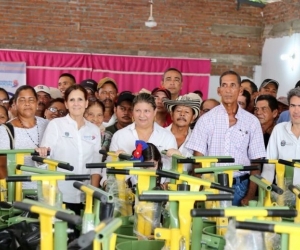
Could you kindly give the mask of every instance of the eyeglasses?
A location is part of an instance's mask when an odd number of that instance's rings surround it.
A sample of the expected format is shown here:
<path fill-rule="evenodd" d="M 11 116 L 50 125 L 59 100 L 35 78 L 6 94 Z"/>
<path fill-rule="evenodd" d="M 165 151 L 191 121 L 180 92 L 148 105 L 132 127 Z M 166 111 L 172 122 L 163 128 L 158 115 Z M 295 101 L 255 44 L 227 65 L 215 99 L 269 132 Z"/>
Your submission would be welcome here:
<path fill-rule="evenodd" d="M 49 111 L 53 113 L 58 112 L 59 115 L 64 116 L 66 113 L 66 111 L 62 110 L 58 110 L 58 109 L 54 107 L 51 107 L 47 109 L 49 110 Z"/>
<path fill-rule="evenodd" d="M 6 104 L 10 102 L 8 101 L 10 100 L 6 99 L 1 100 L 0 98 L 0 105 Z"/>

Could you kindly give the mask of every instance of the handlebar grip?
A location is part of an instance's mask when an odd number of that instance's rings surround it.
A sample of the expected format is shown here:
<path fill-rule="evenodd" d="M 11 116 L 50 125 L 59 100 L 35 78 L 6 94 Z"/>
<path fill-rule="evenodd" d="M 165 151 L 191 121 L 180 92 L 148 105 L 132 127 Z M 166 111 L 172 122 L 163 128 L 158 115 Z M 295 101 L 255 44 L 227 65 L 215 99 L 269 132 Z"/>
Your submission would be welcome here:
<path fill-rule="evenodd" d="M 271 210 L 267 209 L 268 213 L 268 216 L 275 217 L 296 217 L 298 215 L 298 211 L 297 210 L 287 209 L 289 210 L 283 209 L 276 209 L 272 210 L 271 208 Z"/>
<path fill-rule="evenodd" d="M 179 174 L 165 171 L 161 170 L 156 170 L 156 174 L 160 176 L 160 177 L 164 177 L 173 179 L 177 179 L 178 180 L 180 176 Z"/>
<path fill-rule="evenodd" d="M 110 168 L 106 170 L 106 173 L 109 174 L 114 174 L 125 175 L 129 175 L 129 173 L 130 171 L 126 169 L 112 169 Z"/>
<path fill-rule="evenodd" d="M 106 168 L 106 163 L 87 163 L 86 166 L 86 168 L 89 168 L 87 169 L 92 168 Z"/>
<path fill-rule="evenodd" d="M 270 232 L 274 232 L 275 224 L 258 223 L 248 222 L 241 222 L 237 221 L 235 226 L 236 226 L 237 229 L 244 229 L 256 231 Z"/>
<path fill-rule="evenodd" d="M 254 163 L 259 163 L 264 164 L 265 163 L 269 163 L 269 159 L 254 159 L 249 162 Z"/>
<path fill-rule="evenodd" d="M 25 203 L 23 202 L 16 201 L 13 203 L 13 207 L 19 209 L 26 211 L 30 211 L 30 210 L 32 206 L 32 204 Z"/>
<path fill-rule="evenodd" d="M 68 214 L 64 212 L 60 211 L 57 211 L 55 215 L 56 218 L 59 219 L 60 219 L 67 222 L 72 224 L 77 225 L 81 224 L 82 220 L 80 216 L 76 215 Z"/>
<path fill-rule="evenodd" d="M 169 200 L 169 196 L 167 195 L 143 195 L 143 194 L 138 197 L 139 199 L 139 201 L 144 201 L 159 202 L 167 202 Z"/>
<path fill-rule="evenodd" d="M 73 187 L 74 187 L 79 190 L 80 190 L 83 185 L 84 187 L 84 184 L 80 182 L 76 181 L 73 183 Z"/>
<path fill-rule="evenodd" d="M 31 180 L 31 176 L 23 176 L 19 175 L 21 176 L 7 176 L 6 178 L 6 182 L 30 182 Z"/>
<path fill-rule="evenodd" d="M 278 185 L 272 184 L 271 187 L 272 187 L 272 191 L 273 191 L 278 194 L 281 195 L 283 194 L 284 190 L 277 186 Z"/>
<path fill-rule="evenodd" d="M 45 158 L 35 155 L 34 154 L 31 158 L 33 159 L 31 160 L 38 162 L 43 163 L 44 159 Z"/>
<path fill-rule="evenodd" d="M 57 167 L 67 170 L 71 171 L 75 170 L 73 169 L 75 168 L 68 163 L 58 163 Z"/>
<path fill-rule="evenodd" d="M 225 215 L 225 210 L 223 209 L 192 209 L 191 212 L 191 217 L 224 217 Z"/>
<path fill-rule="evenodd" d="M 257 170 L 261 170 L 261 166 L 257 165 L 255 166 L 244 166 L 243 169 L 237 170 L 240 171 L 248 171 Z"/>
<path fill-rule="evenodd" d="M 154 165 L 155 167 L 154 162 L 133 162 L 133 167 L 144 167 L 142 168 L 154 167 Z"/>
<path fill-rule="evenodd" d="M 122 153 L 118 155 L 118 158 L 122 160 L 132 160 L 132 155 L 124 154 L 123 155 Z"/>
<path fill-rule="evenodd" d="M 194 217 L 224 217 L 226 209 L 193 209 L 191 212 L 191 216 Z M 270 210 L 266 209 L 267 213 L 267 216 L 272 217 L 293 217 L 297 216 L 297 211 L 295 210 L 278 209 Z"/>
<path fill-rule="evenodd" d="M 207 194 L 206 197 L 207 197 L 207 201 L 220 201 L 233 200 L 234 198 L 235 197 L 231 194 Z"/>
<path fill-rule="evenodd" d="M 234 193 L 234 189 L 229 187 L 223 186 L 219 184 L 215 183 L 211 183 L 211 186 L 209 187 L 216 189 L 227 192 L 232 193 Z"/>
<path fill-rule="evenodd" d="M 233 158 L 217 158 L 219 164 L 220 163 L 234 163 L 235 161 L 235 159 Z"/>
<path fill-rule="evenodd" d="M 93 198 L 95 198 L 101 201 L 101 202 L 106 203 L 108 199 L 106 196 L 97 191 L 94 191 L 93 194 Z M 81 190 L 81 187 L 86 185 L 83 184 L 83 183 L 77 181 L 73 183 L 73 187 L 77 188 L 75 189 Z"/>
<path fill-rule="evenodd" d="M 196 160 L 191 158 L 184 158 L 186 159 L 182 158 L 184 159 L 177 159 L 177 163 L 196 163 Z"/>
<path fill-rule="evenodd" d="M 294 168 L 295 162 L 285 160 L 281 159 L 278 159 L 278 163 L 290 166 L 293 166 Z"/>
<path fill-rule="evenodd" d="M 88 174 L 84 174 L 80 175 L 65 175 L 65 180 L 90 180 L 90 175 Z"/>
<path fill-rule="evenodd" d="M 99 153 L 103 155 L 106 155 L 107 157 L 107 151 L 103 149 L 99 150 Z"/>

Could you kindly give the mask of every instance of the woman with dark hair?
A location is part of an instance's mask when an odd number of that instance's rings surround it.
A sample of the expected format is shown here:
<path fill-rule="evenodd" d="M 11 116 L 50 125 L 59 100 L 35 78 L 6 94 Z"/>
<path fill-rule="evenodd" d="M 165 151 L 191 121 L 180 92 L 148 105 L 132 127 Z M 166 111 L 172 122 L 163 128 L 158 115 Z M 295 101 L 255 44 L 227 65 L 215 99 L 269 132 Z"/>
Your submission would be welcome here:
<path fill-rule="evenodd" d="M 95 101 L 89 101 L 89 104 L 85 111 L 84 117 L 89 121 L 94 124 L 100 129 L 101 139 L 101 149 L 102 149 L 108 152 L 111 141 L 112 135 L 109 131 L 105 131 L 105 127 L 103 124 L 104 116 L 105 106 L 100 100 L 96 99 Z M 103 156 L 103 162 L 106 158 L 106 156 Z"/>
<path fill-rule="evenodd" d="M 67 173 L 82 174 L 91 174 L 91 184 L 94 186 L 99 186 L 101 170 L 99 169 L 86 169 L 86 163 L 97 163 L 101 162 L 101 157 L 99 153 L 101 142 L 100 132 L 98 127 L 88 121 L 84 117 L 85 110 L 88 105 L 87 92 L 81 85 L 71 85 L 64 93 L 65 105 L 69 112 L 66 116 L 54 119 L 50 121 L 44 134 L 41 144 L 44 148 L 38 149 L 42 155 L 46 146 L 50 149 L 50 158 L 70 163 L 75 169 L 71 172 L 64 170 L 59 170 Z M 60 181 L 58 184 L 59 189 L 63 195 L 63 201 L 69 209 L 73 210 L 76 214 L 80 214 L 80 212 L 83 207 L 83 197 L 80 191 L 73 187 L 73 181 Z"/>
<path fill-rule="evenodd" d="M 51 120 L 58 117 L 62 117 L 66 115 L 67 114 L 67 110 L 64 103 L 64 99 L 62 98 L 55 98 L 57 99 L 53 99 L 49 102 L 49 106 L 45 109 L 44 116 L 44 118 L 48 120 Z"/>
<path fill-rule="evenodd" d="M 161 170 L 163 165 L 162 162 L 162 158 L 160 153 L 156 146 L 154 144 L 145 142 L 146 141 L 137 140 L 136 143 L 136 148 L 132 153 L 132 159 L 135 160 L 139 160 L 142 162 L 154 162 L 155 166 L 154 168 L 146 168 L 149 169 Z M 156 183 L 156 187 L 158 187 L 164 189 L 161 184 L 161 178 L 157 176 Z M 135 175 L 130 177 L 131 184 L 135 185 L 137 182 Z"/>
<path fill-rule="evenodd" d="M 7 126 L 0 126 L 0 149 L 34 149 L 39 147 L 46 127 L 48 123 L 48 121 L 42 118 L 34 116 L 37 108 L 37 95 L 32 86 L 25 85 L 18 88 L 15 93 L 14 100 L 14 105 L 17 112 L 17 116 L 10 121 L 14 132 L 14 138 L 11 137 Z M 24 188 L 36 188 L 36 184 L 29 182 L 24 182 L 23 185 Z M 30 156 L 25 157 L 25 165 L 34 165 L 34 162 L 32 161 Z M 5 159 L 1 161 L 6 161 Z"/>
<path fill-rule="evenodd" d="M 35 116 L 35 112 L 37 108 L 37 95 L 32 86 L 25 85 L 18 88 L 15 94 L 14 99 L 14 104 L 17 111 L 17 116 L 12 120 L 10 122 L 14 128 L 15 140 L 15 149 L 31 149 L 38 148 L 40 144 L 43 134 L 48 122 L 42 118 Z M 10 139 L 7 132 L 5 128 L 0 128 L 0 139 L 1 137 L 0 145 L 0 149 L 10 149 Z"/>
<path fill-rule="evenodd" d="M 110 151 L 115 151 L 124 152 L 130 154 L 135 148 L 135 144 L 136 140 L 142 140 L 148 143 L 153 143 L 157 147 L 159 151 L 167 150 L 171 148 L 177 149 L 177 143 L 175 138 L 173 134 L 160 126 L 155 122 L 156 108 L 155 97 L 147 93 L 140 93 L 134 98 L 133 103 L 133 116 L 134 122 L 126 127 L 117 131 L 113 136 L 110 147 Z M 162 156 L 163 168 L 166 169 L 171 169 L 171 159 L 166 156 Z M 101 181 L 101 186 L 107 178 L 104 175 Z M 162 177 L 162 184 L 167 180 Z"/>

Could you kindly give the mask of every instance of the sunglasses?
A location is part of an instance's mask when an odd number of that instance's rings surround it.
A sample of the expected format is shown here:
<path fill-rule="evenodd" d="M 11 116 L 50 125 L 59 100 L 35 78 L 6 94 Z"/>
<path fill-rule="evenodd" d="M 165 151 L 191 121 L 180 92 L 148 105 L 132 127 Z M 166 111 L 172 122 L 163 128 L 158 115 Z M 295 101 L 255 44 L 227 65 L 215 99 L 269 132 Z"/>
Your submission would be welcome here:
<path fill-rule="evenodd" d="M 49 110 L 49 111 L 53 113 L 58 112 L 59 115 L 64 116 L 66 113 L 66 111 L 62 110 L 58 110 L 58 109 L 54 107 L 51 107 L 47 109 Z"/>

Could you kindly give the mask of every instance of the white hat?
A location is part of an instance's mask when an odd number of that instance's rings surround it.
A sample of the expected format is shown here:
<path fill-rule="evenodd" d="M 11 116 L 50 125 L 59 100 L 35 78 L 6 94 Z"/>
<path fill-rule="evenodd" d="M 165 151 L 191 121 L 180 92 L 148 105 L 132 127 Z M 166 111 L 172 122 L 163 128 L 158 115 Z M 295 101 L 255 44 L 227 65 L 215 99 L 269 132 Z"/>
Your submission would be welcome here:
<path fill-rule="evenodd" d="M 34 89 L 36 93 L 40 92 L 44 92 L 50 95 L 51 95 L 50 92 L 50 90 L 48 86 L 44 85 L 38 85 L 34 87 Z"/>
<path fill-rule="evenodd" d="M 53 99 L 60 98 L 62 98 L 62 94 L 61 93 L 57 88 L 51 87 L 50 88 L 50 94 Z"/>

